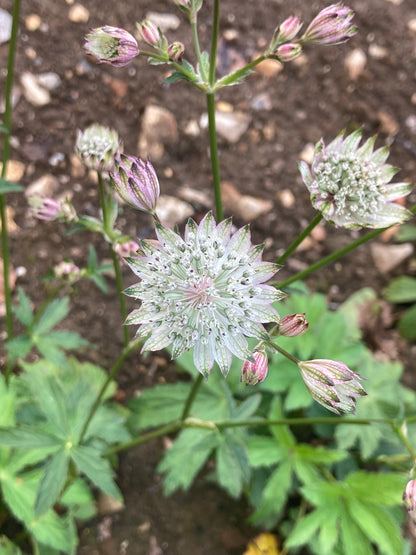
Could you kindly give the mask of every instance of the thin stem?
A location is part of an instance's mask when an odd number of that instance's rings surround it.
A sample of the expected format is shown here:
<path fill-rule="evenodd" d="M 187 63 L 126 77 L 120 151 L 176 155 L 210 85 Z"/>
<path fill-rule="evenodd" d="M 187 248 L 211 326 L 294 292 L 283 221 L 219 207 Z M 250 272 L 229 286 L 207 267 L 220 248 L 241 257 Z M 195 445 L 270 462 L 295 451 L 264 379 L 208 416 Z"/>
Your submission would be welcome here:
<path fill-rule="evenodd" d="M 103 456 L 107 457 L 124 450 L 126 450 L 139 445 L 147 442 L 158 437 L 179 431 L 183 428 L 183 423 L 180 421 L 176 421 L 138 437 L 128 442 L 117 445 L 109 449 L 103 453 Z"/>
<path fill-rule="evenodd" d="M 118 371 L 122 365 L 124 361 L 129 354 L 136 349 L 140 341 L 138 340 L 134 340 L 127 345 L 122 352 L 114 365 L 111 369 L 95 400 L 86 420 L 80 435 L 79 442 L 80 444 L 84 438 L 87 431 L 89 425 L 97 410 L 108 387 L 112 381 L 115 377 Z"/>
<path fill-rule="evenodd" d="M 318 213 L 315 217 L 303 231 L 299 235 L 286 250 L 278 259 L 277 262 L 279 264 L 283 263 L 297 248 L 302 242 L 321 221 L 323 217 L 321 213 Z"/>
<path fill-rule="evenodd" d="M 119 262 L 119 258 L 117 254 L 114 249 L 113 245 L 111 245 L 112 256 L 117 288 L 120 306 L 120 310 L 123 323 L 124 347 L 128 346 L 130 340 L 128 327 L 124 323 L 127 317 L 127 310 L 126 305 L 125 298 L 123 294 L 123 284 L 121 270 Z"/>
<path fill-rule="evenodd" d="M 372 230 L 350 244 L 327 256 L 313 264 L 305 270 L 299 272 L 290 278 L 275 285 L 279 289 L 287 286 L 296 281 L 303 279 L 322 267 L 337 260 L 353 250 L 380 235 L 385 231 L 394 226 L 388 226 L 390 227 Z M 414 214 L 416 213 L 416 203 L 408 210 Z"/>
<path fill-rule="evenodd" d="M 202 374 L 198 374 L 198 376 L 195 381 L 192 387 L 185 404 L 182 414 L 181 420 L 184 421 L 188 416 L 196 396 L 199 389 L 203 381 L 203 377 Z"/>
<path fill-rule="evenodd" d="M 196 57 L 199 65 L 200 74 L 204 81 L 208 81 L 208 77 L 205 70 L 205 66 L 202 60 L 202 56 L 199 41 L 197 25 L 197 13 L 193 11 L 190 21 Z"/>
<path fill-rule="evenodd" d="M 362 419 L 350 417 L 351 418 L 331 417 L 315 417 L 283 418 L 274 420 L 270 420 L 262 418 L 246 420 L 229 420 L 217 422 L 208 421 L 191 418 L 176 421 L 151 431 L 132 440 L 115 446 L 106 451 L 102 456 L 108 456 L 144 443 L 152 439 L 187 428 L 196 428 L 216 430 L 246 426 L 246 427 L 271 426 L 309 426 L 317 424 L 337 425 L 341 423 L 348 425 L 361 425 L 384 424 L 395 425 L 395 420 L 387 418 L 372 418 Z"/>
<path fill-rule="evenodd" d="M 206 95 L 207 99 L 207 105 L 209 129 L 210 149 L 213 184 L 215 199 L 216 213 L 217 221 L 222 221 L 224 216 L 223 211 L 219 165 L 218 147 L 217 140 L 215 116 L 215 96 L 213 92 Z"/>
<path fill-rule="evenodd" d="M 407 449 L 410 455 L 414 462 L 415 465 L 416 463 L 416 454 L 413 448 L 408 439 L 403 427 L 406 424 L 400 425 L 392 424 L 393 429 Z"/>
<path fill-rule="evenodd" d="M 293 362 L 297 365 L 300 361 L 300 360 L 295 357 L 278 345 L 273 342 L 269 341 L 264 341 L 265 345 L 266 345 L 270 348 L 271 348 L 280 353 Z"/>
<path fill-rule="evenodd" d="M 12 90 L 14 74 L 14 65 L 17 41 L 20 6 L 20 0 L 14 0 L 13 4 L 11 36 L 9 46 L 7 68 L 7 74 L 5 88 L 5 101 L 4 124 L 6 131 L 4 134 L 1 178 L 5 179 L 10 153 L 10 138 L 12 115 Z M 12 305 L 11 298 L 10 275 L 9 276 L 10 268 L 9 257 L 10 259 L 5 194 L 0 194 L 1 241 L 3 262 L 3 273 L 4 291 L 6 314 L 6 323 L 7 339 L 11 340 L 13 336 Z M 11 364 L 6 367 L 6 382 L 8 382 L 11 370 Z"/>
<path fill-rule="evenodd" d="M 243 67 L 229 74 L 218 80 L 215 86 L 215 91 L 216 91 L 230 84 L 238 82 L 246 73 L 248 71 L 263 61 L 268 57 L 264 55 L 262 55 L 247 64 Z"/>
<path fill-rule="evenodd" d="M 215 74 L 216 66 L 217 50 L 219 31 L 219 20 L 220 0 L 215 0 L 214 5 L 213 19 L 212 36 L 210 58 L 209 81 L 211 88 L 215 85 Z"/>
<path fill-rule="evenodd" d="M 107 198 L 107 193 L 101 172 L 97 172 L 98 178 L 99 195 L 103 220 L 103 226 L 104 232 L 108 239 L 111 240 L 112 234 L 112 230 L 110 226 L 110 216 L 108 212 Z M 126 302 L 123 293 L 123 286 L 121 270 L 117 253 L 115 252 L 113 244 L 111 242 L 110 249 L 111 247 L 113 265 L 115 274 L 116 282 L 122 320 L 124 322 L 127 316 Z M 123 325 L 124 342 L 124 346 L 127 347 L 129 343 L 129 332 L 127 327 Z"/>

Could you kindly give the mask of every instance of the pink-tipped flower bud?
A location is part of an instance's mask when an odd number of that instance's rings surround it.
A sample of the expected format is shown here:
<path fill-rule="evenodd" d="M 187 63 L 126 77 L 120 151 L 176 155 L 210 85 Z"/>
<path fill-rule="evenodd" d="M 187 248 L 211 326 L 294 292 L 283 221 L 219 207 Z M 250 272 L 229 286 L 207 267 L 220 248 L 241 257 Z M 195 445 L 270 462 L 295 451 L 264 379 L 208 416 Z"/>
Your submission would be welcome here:
<path fill-rule="evenodd" d="M 160 47 L 162 44 L 164 38 L 162 33 L 156 25 L 149 19 L 146 19 L 136 24 L 141 37 L 148 45 L 155 47 Z"/>
<path fill-rule="evenodd" d="M 302 378 L 312 397 L 327 409 L 337 414 L 344 412 L 355 412 L 355 406 L 356 398 L 367 395 L 366 392 L 359 382 L 363 378 L 358 374 L 349 369 L 344 363 L 327 359 L 315 359 L 317 360 L 302 361 L 298 362 L 298 366 L 301 372 Z"/>
<path fill-rule="evenodd" d="M 112 185 L 120 197 L 128 204 L 137 209 L 153 214 L 155 213 L 156 204 L 160 193 L 159 183 L 154 169 L 149 160 L 145 162 L 139 158 L 132 157 L 122 154 L 115 161 L 115 170 L 109 174 Z"/>
<path fill-rule="evenodd" d="M 339 2 L 339 3 L 331 5 L 324 9 L 315 17 L 306 30 L 301 40 L 305 42 L 311 42 L 317 44 L 339 44 L 345 42 L 351 37 L 357 33 L 357 28 L 351 24 L 354 14 L 353 10 Z"/>
<path fill-rule="evenodd" d="M 308 329 L 309 325 L 305 318 L 305 313 L 301 314 L 296 314 L 288 315 L 282 318 L 279 325 L 279 331 L 280 335 L 288 337 L 292 337 L 301 335 L 305 333 Z"/>
<path fill-rule="evenodd" d="M 83 131 L 78 130 L 77 138 L 75 148 L 76 153 L 87 168 L 97 171 L 108 171 L 113 168 L 114 158 L 119 152 L 121 145 L 118 135 L 116 131 L 100 124 L 94 123 L 88 127 Z"/>
<path fill-rule="evenodd" d="M 267 357 L 264 351 L 257 351 L 253 353 L 254 362 L 246 360 L 243 364 L 241 374 L 241 381 L 247 385 L 255 385 L 264 381 L 267 375 L 268 369 L 268 362 Z"/>
<path fill-rule="evenodd" d="M 412 521 L 416 524 L 416 480 L 412 478 L 407 484 L 405 490 L 403 494 L 403 501 L 406 509 Z"/>
<path fill-rule="evenodd" d="M 115 252 L 122 258 L 130 258 L 136 256 L 140 248 L 140 246 L 137 242 L 133 240 L 129 240 L 121 243 L 116 243 L 114 247 Z"/>
<path fill-rule="evenodd" d="M 302 46 L 297 43 L 287 43 L 280 46 L 275 49 L 273 57 L 277 58 L 280 62 L 289 62 L 293 60 L 299 56 L 302 52 Z"/>
<path fill-rule="evenodd" d="M 86 41 L 84 45 L 84 49 L 95 57 L 99 63 L 106 63 L 117 67 L 121 67 L 126 65 L 135 57 L 139 54 L 138 46 L 134 37 L 129 33 L 123 29 L 110 26 L 106 26 L 98 28 L 91 29 L 89 34 L 85 37 Z"/>
<path fill-rule="evenodd" d="M 46 221 L 55 221 L 61 216 L 62 212 L 62 208 L 60 203 L 53 199 L 39 195 L 34 195 L 29 197 L 28 201 L 32 211 L 32 214 L 37 218 Z"/>
<path fill-rule="evenodd" d="M 63 279 L 72 283 L 78 280 L 82 275 L 81 269 L 71 261 L 63 261 L 53 268 L 53 272 L 56 278 Z"/>
<path fill-rule="evenodd" d="M 280 43 L 291 41 L 295 38 L 302 26 L 302 22 L 298 17 L 294 16 L 290 16 L 290 17 L 283 21 L 278 28 L 277 39 L 279 44 Z"/>
<path fill-rule="evenodd" d="M 178 41 L 176 41 L 168 46 L 167 52 L 170 60 L 175 61 L 179 61 L 183 56 L 185 49 L 185 48 L 184 44 Z"/>

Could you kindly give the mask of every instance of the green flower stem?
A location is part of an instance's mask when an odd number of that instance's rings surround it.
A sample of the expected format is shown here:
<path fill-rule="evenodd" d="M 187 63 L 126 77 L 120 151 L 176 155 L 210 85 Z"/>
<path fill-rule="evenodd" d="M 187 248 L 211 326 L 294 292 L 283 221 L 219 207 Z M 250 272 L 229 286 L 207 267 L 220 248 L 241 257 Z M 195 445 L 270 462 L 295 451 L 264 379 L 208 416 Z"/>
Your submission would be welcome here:
<path fill-rule="evenodd" d="M 5 100 L 4 125 L 7 131 L 4 132 L 2 165 L 1 178 L 4 179 L 6 175 L 8 162 L 10 157 L 10 138 L 12 114 L 12 105 L 11 101 L 14 72 L 14 65 L 18 33 L 18 29 L 20 8 L 20 0 L 14 0 L 13 4 L 11 36 L 9 46 L 7 68 L 7 74 L 5 88 Z M 0 194 L 1 247 L 2 249 L 4 290 L 6 313 L 6 323 L 7 339 L 11 340 L 13 336 L 12 305 L 11 298 L 10 275 L 10 257 L 8 233 L 6 207 L 6 198 L 4 194 Z M 8 364 L 6 370 L 6 382 L 8 382 L 11 370 L 10 364 Z"/>
<path fill-rule="evenodd" d="M 212 36 L 210 57 L 209 78 L 209 83 L 212 89 L 215 84 L 216 61 L 217 55 L 217 50 L 219 31 L 219 20 L 220 0 L 215 0 L 214 3 L 213 24 L 212 29 Z"/>
<path fill-rule="evenodd" d="M 327 256 L 313 264 L 306 269 L 299 272 L 290 278 L 274 285 L 278 288 L 286 287 L 296 281 L 303 279 L 322 267 L 335 261 L 347 254 L 353 250 L 378 236 L 388 229 L 393 226 L 379 229 L 375 229 L 367 233 L 350 244 Z M 416 213 L 416 203 L 408 210 L 414 214 Z"/>
<path fill-rule="evenodd" d="M 206 83 L 208 80 L 208 76 L 205 70 L 205 66 L 202 61 L 202 57 L 201 52 L 199 41 L 197 25 L 197 13 L 193 12 L 191 15 L 190 21 L 192 32 L 193 41 L 195 50 L 195 54 L 198 62 L 200 73 L 202 78 Z"/>
<path fill-rule="evenodd" d="M 128 442 L 117 445 L 109 449 L 103 453 L 103 456 L 108 457 L 121 451 L 126 450 L 162 436 L 180 431 L 184 426 L 182 421 L 176 421 L 157 429 L 142 435 Z"/>
<path fill-rule="evenodd" d="M 221 186 L 219 166 L 219 161 L 216 129 L 215 116 L 215 96 L 213 92 L 206 95 L 207 99 L 207 104 L 209 128 L 210 149 L 213 184 L 215 199 L 216 215 L 217 223 L 224 219 L 221 191 Z"/>
<path fill-rule="evenodd" d="M 203 377 L 202 374 L 198 374 L 198 376 L 195 381 L 192 387 L 185 404 L 182 414 L 181 420 L 184 421 L 188 416 L 196 396 L 199 389 L 203 381 Z"/>
<path fill-rule="evenodd" d="M 404 429 L 405 424 L 401 425 L 393 424 L 392 426 L 394 431 L 398 436 L 407 449 L 414 462 L 415 465 L 416 463 L 416 454 L 412 446 L 409 441 L 405 432 Z"/>
<path fill-rule="evenodd" d="M 120 307 L 121 316 L 124 324 L 127 316 L 127 312 L 125 299 L 123 293 L 123 286 L 121 270 L 118 256 L 114 249 L 113 243 L 111 241 L 111 248 L 112 258 L 115 275 Z M 101 172 L 97 172 L 98 177 L 99 195 L 103 220 L 103 227 L 105 235 L 111 240 L 114 231 L 111 229 L 106 199 L 107 193 Z M 129 343 L 129 332 L 127 327 L 123 325 L 124 342 L 124 346 L 127 347 Z"/>
<path fill-rule="evenodd" d="M 124 347 L 127 347 L 130 340 L 128 327 L 124 323 L 127 317 L 127 311 L 125 299 L 123 293 L 123 284 L 121 271 L 118 254 L 115 251 L 113 245 L 111 245 L 112 257 L 115 274 L 117 290 L 119 299 L 121 316 L 123 321 Z"/>
<path fill-rule="evenodd" d="M 130 441 L 115 446 L 106 451 L 103 456 L 109 456 L 147 442 L 148 441 L 170 433 L 175 433 L 186 428 L 197 428 L 215 430 L 240 427 L 277 426 L 311 426 L 317 424 L 337 425 L 341 423 L 348 425 L 360 425 L 383 424 L 395 425 L 395 420 L 387 418 L 362 418 L 364 419 L 350 417 L 344 418 L 337 416 L 317 417 L 311 418 L 305 417 L 270 420 L 262 418 L 255 418 L 248 420 L 228 420 L 217 422 L 202 420 L 190 417 L 184 420 L 178 420 L 157 428 Z"/>
<path fill-rule="evenodd" d="M 297 365 L 301 361 L 295 357 L 278 345 L 273 342 L 269 341 L 264 341 L 264 344 L 270 348 L 271 348 L 283 355 Z"/>
<path fill-rule="evenodd" d="M 318 213 L 315 217 L 305 229 L 299 235 L 286 250 L 278 259 L 277 262 L 279 264 L 283 263 L 297 248 L 300 244 L 311 232 L 321 221 L 323 217 L 321 213 Z"/>
<path fill-rule="evenodd" d="M 130 353 L 137 349 L 138 345 L 141 343 L 142 339 L 141 338 L 132 341 L 124 348 L 118 359 L 110 371 L 95 400 L 86 420 L 80 435 L 79 444 L 81 444 L 84 438 L 87 431 L 89 425 L 92 419 L 100 405 L 104 395 L 108 387 L 112 381 L 115 377 L 118 371 L 122 365 L 124 361 Z"/>
<path fill-rule="evenodd" d="M 247 64 L 243 67 L 233 72 L 218 80 L 215 84 L 214 90 L 216 91 L 226 86 L 231 84 L 238 83 L 239 80 L 244 77 L 247 71 L 248 71 L 266 59 L 267 59 L 267 55 L 262 55 Z"/>

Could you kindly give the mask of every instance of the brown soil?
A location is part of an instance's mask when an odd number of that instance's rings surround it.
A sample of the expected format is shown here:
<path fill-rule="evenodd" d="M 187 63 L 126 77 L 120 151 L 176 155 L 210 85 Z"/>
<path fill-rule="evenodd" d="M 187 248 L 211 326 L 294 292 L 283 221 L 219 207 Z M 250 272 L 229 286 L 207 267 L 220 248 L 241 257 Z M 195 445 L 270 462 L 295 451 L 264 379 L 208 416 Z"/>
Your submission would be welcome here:
<path fill-rule="evenodd" d="M 378 144 L 391 143 L 391 163 L 401 168 L 400 180 L 414 180 L 416 171 L 416 32 L 409 29 L 408 22 L 416 17 L 416 7 L 412 0 L 348 0 L 355 12 L 359 34 L 343 46 L 307 48 L 306 56 L 271 77 L 257 71 L 240 86 L 222 91 L 218 99 L 253 117 L 248 130 L 235 145 L 220 138 L 221 173 L 223 181 L 233 184 L 241 193 L 273 202 L 274 209 L 251 223 L 255 243 L 266 241 L 266 259 L 274 259 L 315 214 L 295 164 L 307 143 L 315 143 L 321 136 L 330 140 L 344 128 L 364 127 L 366 137 L 378 132 Z M 210 195 L 211 180 L 206 131 L 195 138 L 183 133 L 190 120 L 199 120 L 206 107 L 203 96 L 183 82 L 165 86 L 166 67 L 152 67 L 139 58 L 122 70 L 95 64 L 82 51 L 83 38 L 88 28 L 109 24 L 135 31 L 133 22 L 141 20 L 149 10 L 164 13 L 174 11 L 182 19 L 179 30 L 167 33 L 170 40 L 182 40 L 191 52 L 190 37 L 185 19 L 170 1 L 147 0 L 115 2 L 108 0 L 82 0 L 90 15 L 88 22 L 71 22 L 68 17 L 72 2 L 39 1 L 22 3 L 21 31 L 16 63 L 16 85 L 23 73 L 57 72 L 62 81 L 47 105 L 36 108 L 22 96 L 14 109 L 12 159 L 24 162 L 26 169 L 21 181 L 25 187 L 48 172 L 58 178 L 58 195 L 70 190 L 79 213 L 97 214 L 98 190 L 91 176 L 77 175 L 72 159 L 76 131 L 96 122 L 115 128 L 124 142 L 126 153 L 136 154 L 142 114 L 149 104 L 167 107 L 178 123 L 179 139 L 166 146 L 163 156 L 155 165 L 164 194 L 173 195 L 183 184 Z M 201 478 L 190 491 L 164 499 L 155 467 L 162 453 L 163 444 L 155 443 L 136 449 L 121 457 L 119 482 L 125 496 L 126 509 L 107 520 L 103 517 L 82 530 L 79 554 L 116 554 L 223 555 L 243 552 L 248 539 L 255 533 L 244 524 L 249 511 L 243 500 L 235 502 Z M 103 259 L 109 257 L 106 245 L 85 233 L 64 237 L 64 226 L 36 222 L 29 216 L 24 196 L 10 196 L 17 228 L 11 235 L 13 267 L 28 269 L 17 281 L 38 306 L 46 293 L 39 280 L 64 257 L 85 267 L 87 242 L 92 242 Z M 327 2 L 307 2 L 300 0 L 223 0 L 221 7 L 221 30 L 236 29 L 235 37 L 223 33 L 219 51 L 220 70 L 228 70 L 237 59 L 249 60 L 263 48 L 278 22 L 294 12 L 308 22 Z M 67 326 L 78 331 L 100 348 L 89 357 L 107 368 L 116 358 L 122 345 L 122 330 L 114 284 L 110 281 L 110 295 L 106 296 L 89 283 L 79 284 Z M 340 303 L 360 287 L 369 285 L 380 291 L 394 275 L 412 272 L 412 263 L 407 261 L 388 274 L 381 273 L 373 263 L 368 245 L 307 280 L 313 290 L 325 292 L 332 303 Z M 351 241 L 358 234 L 326 227 L 280 271 L 282 279 Z M 151 376 L 136 356 L 130 358 L 120 376 L 120 388 L 128 393 L 158 381 L 175 379 L 163 356 L 153 359 Z M 401 342 L 393 329 L 378 330 L 379 334 L 406 364 L 406 382 L 414 384 L 414 349 Z M 128 235 L 144 237 L 152 233 L 148 216 L 125 209 L 119 224 Z M 359 47 L 367 56 L 367 63 L 358 78 L 352 79 L 343 65 L 347 55 Z M 211 2 L 207 1 L 200 13 L 202 47 L 209 47 Z M 38 30 L 27 30 L 29 15 L 39 14 L 42 24 Z M 283 206 L 281 190 L 289 190 L 297 201 L 294 206 Z M 8 45 L 1 45 L 0 64 L 4 68 Z M 195 218 L 201 217 L 206 208 L 195 203 Z M 125 268 L 125 284 L 134 283 L 134 276 Z M 110 530 L 110 538 L 101 541 L 103 526 Z M 11 12 L 12 0 L 3 0 L 2 7 Z M 237 216 L 233 220 L 237 226 L 247 223 Z M 409 205 L 416 202 L 415 192 L 407 201 Z M 0 92 L 4 82 L 4 70 L 0 77 Z M 265 100 L 262 110 L 254 107 Z"/>

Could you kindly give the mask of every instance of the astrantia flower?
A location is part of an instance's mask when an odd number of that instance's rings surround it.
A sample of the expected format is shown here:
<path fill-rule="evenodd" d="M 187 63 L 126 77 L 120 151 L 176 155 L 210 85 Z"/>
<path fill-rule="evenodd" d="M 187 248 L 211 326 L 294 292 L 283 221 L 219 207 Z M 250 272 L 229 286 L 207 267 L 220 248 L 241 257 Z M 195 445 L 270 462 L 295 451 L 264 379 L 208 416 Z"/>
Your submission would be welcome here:
<path fill-rule="evenodd" d="M 411 216 L 410 212 L 393 201 L 409 194 L 414 185 L 407 183 L 389 183 L 398 170 L 392 166 L 384 163 L 389 153 L 388 146 L 372 151 L 377 137 L 371 137 L 358 149 L 363 131 L 357 130 L 344 139 L 343 132 L 326 147 L 322 139 L 316 146 L 311 168 L 304 162 L 298 163 L 304 182 L 310 191 L 312 204 L 320 211 L 325 219 L 337 226 L 348 228 L 381 228 L 404 222 Z"/>
<path fill-rule="evenodd" d="M 126 66 L 139 52 L 137 42 L 133 36 L 123 29 L 110 26 L 91 29 L 89 34 L 85 37 L 86 41 L 84 47 L 86 51 L 96 57 L 100 63 L 106 63 L 118 67 Z"/>
<path fill-rule="evenodd" d="M 141 282 L 127 289 L 126 294 L 141 300 L 141 306 L 129 315 L 126 324 L 141 324 L 137 334 L 141 337 L 149 336 L 142 350 L 159 350 L 172 344 L 172 358 L 178 358 L 187 350 L 194 349 L 194 362 L 198 370 L 206 377 L 216 360 L 224 376 L 228 373 L 233 354 L 241 359 L 254 361 L 248 346 L 246 336 L 267 340 L 269 336 L 262 324 L 268 322 L 279 322 L 279 315 L 270 303 L 282 299 L 285 295 L 273 287 L 263 284 L 277 272 L 278 265 L 261 261 L 263 246 L 251 246 L 249 227 L 244 227 L 231 236 L 231 220 L 226 220 L 216 225 L 212 213 L 208 213 L 198 226 L 192 219 L 187 222 L 184 239 L 176 233 L 160 224 L 156 226 L 158 241 L 144 240 L 137 258 L 127 259 L 133 271 L 141 278 Z"/>
<path fill-rule="evenodd" d="M 329 6 L 321 11 L 311 22 L 301 40 L 307 42 L 319 44 L 339 44 L 344 42 L 357 33 L 357 28 L 351 24 L 354 14 L 352 9 L 339 2 Z"/>
<path fill-rule="evenodd" d="M 110 181 L 117 193 L 126 203 L 139 210 L 154 214 L 156 206 L 160 193 L 160 188 L 157 176 L 155 171 L 149 160 L 145 162 L 139 158 L 128 156 L 121 154 L 114 162 L 115 169 L 110 174 Z"/>
<path fill-rule="evenodd" d="M 355 412 L 355 398 L 365 396 L 367 393 L 358 381 L 362 379 L 360 375 L 349 369 L 344 363 L 325 359 L 317 359 L 308 361 L 299 361 L 298 366 L 305 384 L 313 398 L 327 409 L 338 414 L 345 412 Z"/>
<path fill-rule="evenodd" d="M 120 146 L 119 138 L 117 132 L 107 127 L 97 124 L 92 124 L 83 131 L 78 131 L 76 146 L 76 153 L 88 168 L 98 171 L 109 171 L 114 165 L 114 158 L 118 153 Z"/>

